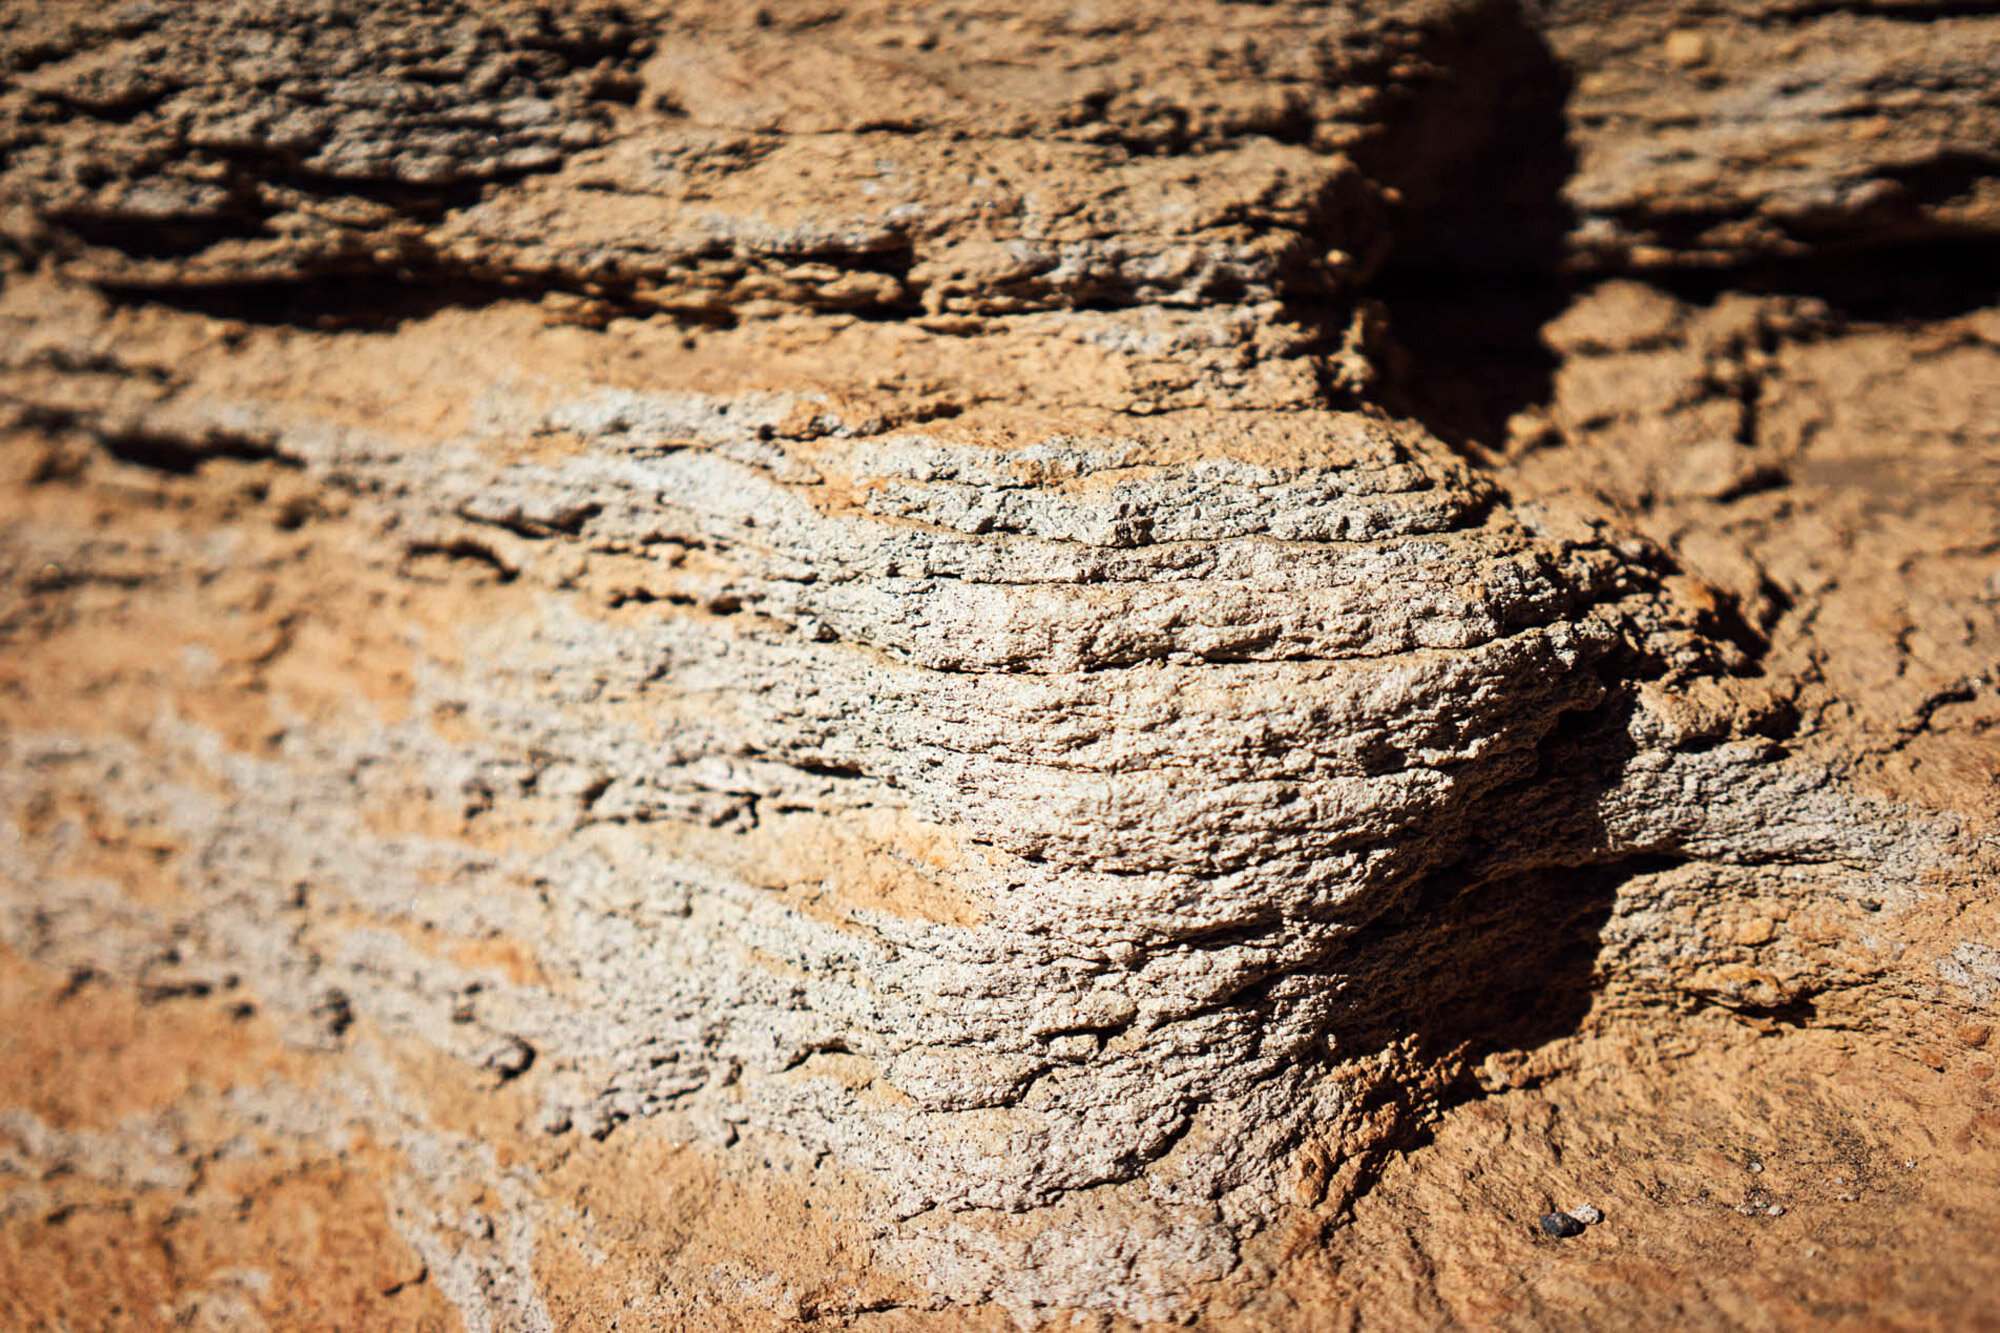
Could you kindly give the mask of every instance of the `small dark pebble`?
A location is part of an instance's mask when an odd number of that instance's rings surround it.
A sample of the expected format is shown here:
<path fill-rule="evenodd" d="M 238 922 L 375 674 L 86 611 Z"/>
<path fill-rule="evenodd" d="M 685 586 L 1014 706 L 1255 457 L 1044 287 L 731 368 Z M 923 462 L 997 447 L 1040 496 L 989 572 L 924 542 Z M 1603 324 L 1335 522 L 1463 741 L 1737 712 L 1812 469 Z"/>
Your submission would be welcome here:
<path fill-rule="evenodd" d="M 1541 1217 L 1539 1223 L 1541 1230 L 1549 1236 L 1561 1238 L 1573 1237 L 1582 1233 L 1585 1229 L 1584 1224 L 1565 1212 L 1552 1212 Z"/>
<path fill-rule="evenodd" d="M 499 1081 L 504 1082 L 520 1075 L 532 1065 L 536 1052 L 529 1043 L 515 1035 L 505 1034 L 485 1054 L 481 1060 L 482 1067 L 496 1075 Z"/>

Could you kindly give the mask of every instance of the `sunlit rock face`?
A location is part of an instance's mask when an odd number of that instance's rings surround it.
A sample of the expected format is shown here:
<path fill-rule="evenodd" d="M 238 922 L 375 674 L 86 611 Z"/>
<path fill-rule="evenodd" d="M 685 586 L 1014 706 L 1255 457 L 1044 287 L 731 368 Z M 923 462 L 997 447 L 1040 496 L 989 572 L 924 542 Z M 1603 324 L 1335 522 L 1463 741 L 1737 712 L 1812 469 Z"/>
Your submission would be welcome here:
<path fill-rule="evenodd" d="M 565 1212 L 538 1193 L 569 1161 L 666 1131 L 733 1170 L 790 1173 L 828 1191 L 839 1237 L 905 1286 L 870 1308 L 960 1302 L 1171 1317 L 1275 1223 L 1322 1203 L 1332 1178 L 1491 1054 L 1573 1030 L 1597 993 L 1725 992 L 1776 1008 L 1874 965 L 1770 928 L 1751 980 L 1715 980 L 1719 941 L 1747 936 L 1723 902 L 1811 903 L 1823 923 L 1879 912 L 1948 855 L 1962 829 L 1849 790 L 1758 653 L 1770 646 L 1664 552 L 1587 505 L 1523 500 L 1484 461 L 1403 414 L 1410 383 L 1452 386 L 1458 367 L 1391 356 L 1372 287 L 1412 206 L 1452 179 L 1466 136 L 1428 135 L 1430 109 L 1488 98 L 1540 39 L 1491 5 L 1171 6 L 1095 19 L 1072 7 L 904 13 L 613 7 L 556 18 L 514 5 L 31 7 L 0 34 L 9 68 L 0 367 L 9 434 L 5 730 L 0 736 L 0 939 L 33 965 L 266 1023 L 279 1058 L 126 1126 L 166 1156 L 23 1133 L 22 1161 L 81 1154 L 108 1180 L 165 1170 L 203 1134 L 392 1152 L 385 1216 L 470 1323 L 546 1325 Z"/>

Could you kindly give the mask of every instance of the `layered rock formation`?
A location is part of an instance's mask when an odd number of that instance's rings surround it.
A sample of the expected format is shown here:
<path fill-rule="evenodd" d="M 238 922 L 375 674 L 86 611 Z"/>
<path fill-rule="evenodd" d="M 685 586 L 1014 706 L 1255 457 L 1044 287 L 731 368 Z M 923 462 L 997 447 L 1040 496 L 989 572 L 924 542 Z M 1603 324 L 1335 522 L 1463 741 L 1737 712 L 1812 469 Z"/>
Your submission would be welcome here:
<path fill-rule="evenodd" d="M 1312 1304 L 1314 1237 L 1451 1104 L 1554 1077 L 1611 1031 L 1668 1044 L 1708 1019 L 1904 1034 L 1967 1026 L 1995 992 L 1989 904 L 1994 696 L 1992 314 L 1926 305 L 1917 332 L 1811 297 L 1662 291 L 1688 274 L 1991 232 L 1976 141 L 1987 19 L 1745 9 L 1706 17 L 1419 3 L 1105 11 L 693 6 L 567 12 L 503 5 L 21 7 L 4 31 L 7 449 L 4 932 L 23 1071 L 4 1125 L 14 1253 L 88 1256 L 47 1232 L 102 1206 L 229 1251 L 228 1211 L 292 1181 L 301 1208 L 370 1217 L 327 1257 L 137 1274 L 114 1296 L 188 1320 L 448 1320 L 484 1327 L 801 1320 L 1280 1317 Z M 1578 290 L 1525 354 L 1489 284 Z M 1884 87 L 1917 107 L 1855 157 L 1835 126 Z M 1685 129 L 1696 190 L 1632 163 Z M 1705 92 L 1660 131 L 1659 60 Z M 1731 42 L 1785 26 L 1787 84 Z M 18 1310 L 45 1322 L 65 1298 L 22 1266 Z M 103 1046 L 128 1076 L 50 1070 Z M 320 1271 L 353 1255 L 373 1274 L 350 1296 Z M 1925 34 L 1908 51 L 1865 36 L 1885 23 Z M 1512 370 L 1560 358 L 1538 393 Z"/>

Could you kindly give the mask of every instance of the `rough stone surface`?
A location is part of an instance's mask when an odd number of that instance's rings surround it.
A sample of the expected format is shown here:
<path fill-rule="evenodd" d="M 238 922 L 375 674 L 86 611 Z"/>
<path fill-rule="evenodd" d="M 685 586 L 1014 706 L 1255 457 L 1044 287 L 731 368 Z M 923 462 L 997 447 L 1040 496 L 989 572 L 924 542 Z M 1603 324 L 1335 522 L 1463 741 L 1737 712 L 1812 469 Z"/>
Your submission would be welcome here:
<path fill-rule="evenodd" d="M 1991 18 L 1918 6 L 1510 7 L 1460 0 L 1365 6 L 543 8 L 460 4 L 17 6 L 1 18 L 0 485 L 0 1314 L 11 1324 L 830 1327 L 1364 1323 L 1542 1327 L 1621 1316 L 1840 1324 L 1892 1281 L 1898 1306 L 1990 1317 L 1997 1119 L 1981 1021 L 2000 995 L 1992 820 L 2000 762 L 2000 303 L 1933 275 L 1990 231 Z M 1921 1254 L 1824 1273 L 1787 1254 L 1686 1274 L 1748 1219 L 1846 1254 L 1937 1231 Z M 1544 1255 L 1537 1220 L 1581 1197 L 1610 1219 Z"/>
<path fill-rule="evenodd" d="M 1645 270 L 1788 260 L 1914 243 L 1990 242 L 2000 226 L 2000 191 L 1993 174 L 2000 119 L 1992 91 L 2000 77 L 2000 28 L 1976 8 L 1930 0 L 1845 4 L 1776 0 L 1695 7 L 1676 3 L 1605 4 L 1590 0 L 1558 0 L 1546 14 L 1548 41 L 1573 80 L 1567 118 L 1576 128 L 1574 173 L 1562 195 L 1577 217 L 1573 245 L 1584 255 Z"/>

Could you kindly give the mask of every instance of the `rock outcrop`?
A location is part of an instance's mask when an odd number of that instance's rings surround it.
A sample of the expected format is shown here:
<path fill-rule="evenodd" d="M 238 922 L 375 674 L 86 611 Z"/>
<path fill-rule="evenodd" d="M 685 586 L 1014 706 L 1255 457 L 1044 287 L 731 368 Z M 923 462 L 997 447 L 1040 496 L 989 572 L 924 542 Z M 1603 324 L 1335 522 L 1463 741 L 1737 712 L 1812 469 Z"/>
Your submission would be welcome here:
<path fill-rule="evenodd" d="M 919 10 L 809 5 L 570 9 L 454 4 L 21 7 L 0 30 L 6 487 L 0 937 L 27 1046 L 1 1129 L 10 1213 L 208 1216 L 294 1180 L 307 1208 L 358 1208 L 371 1277 L 338 1313 L 308 1251 L 283 1283 L 145 1275 L 118 1289 L 198 1319 L 459 1321 L 481 1327 L 890 1317 L 1166 1319 L 1235 1310 L 1301 1256 L 1427 1124 L 1472 1094 L 1533 1086 L 1613 1030 L 1665 1044 L 1700 1021 L 1905 1034 L 1964 1028 L 1993 1003 L 1992 859 L 1996 317 L 1973 300 L 1902 313 L 1771 286 L 1827 257 L 1991 242 L 1989 17 L 1747 5 L 1708 15 L 1477 3 Z M 76 1005 L 110 1006 L 143 1077 L 86 1111 L 56 1075 Z M 1537 337 L 1557 367 L 1523 392 L 1468 274 L 1574 294 Z M 202 1035 L 146 1048 L 164 1006 Z M 757 1215 L 770 1238 L 702 1258 Z M 1524 167 L 1487 194 L 1510 134 Z M 1703 294 L 1721 271 L 1764 293 Z M 23 1320 L 52 1317 L 24 1276 Z"/>

